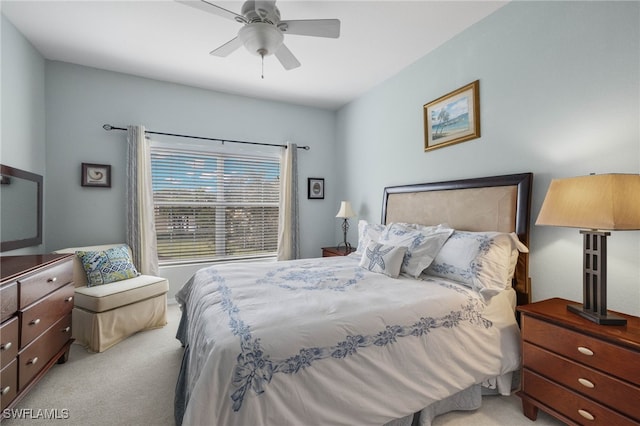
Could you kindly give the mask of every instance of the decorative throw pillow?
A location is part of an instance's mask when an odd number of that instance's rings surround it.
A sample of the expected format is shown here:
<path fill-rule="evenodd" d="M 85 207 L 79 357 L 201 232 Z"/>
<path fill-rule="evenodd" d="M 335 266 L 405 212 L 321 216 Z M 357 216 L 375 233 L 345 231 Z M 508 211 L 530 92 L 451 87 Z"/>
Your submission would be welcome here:
<path fill-rule="evenodd" d="M 101 285 L 135 277 L 140 275 L 133 264 L 127 246 L 124 245 L 111 248 L 105 251 L 77 251 L 76 254 L 79 258 L 83 266 L 87 276 L 87 286 L 89 287 Z"/>
<path fill-rule="evenodd" d="M 407 248 L 403 247 L 392 246 L 386 245 L 372 241 L 370 241 L 365 249 L 360 262 L 360 266 L 370 271 L 387 275 L 393 278 L 397 278 L 400 272 L 401 267 Z"/>
<path fill-rule="evenodd" d="M 384 244 L 407 247 L 407 251 L 404 257 L 401 272 L 417 279 L 423 271 L 429 266 L 454 230 L 445 225 L 430 226 L 426 226 L 398 223 L 391 223 L 383 232 L 379 241 Z"/>
<path fill-rule="evenodd" d="M 385 229 L 385 225 L 378 224 L 374 224 L 370 223 L 365 220 L 360 220 L 358 224 L 358 246 L 356 252 L 358 254 L 363 254 L 370 241 L 378 242 L 381 234 Z"/>
<path fill-rule="evenodd" d="M 431 265 L 425 270 L 426 274 L 454 280 L 473 288 L 487 298 L 511 286 L 511 281 L 514 274 L 519 252 L 528 252 L 527 247 L 519 241 L 516 233 L 483 232 L 469 232 L 455 231 L 442 248 Z"/>

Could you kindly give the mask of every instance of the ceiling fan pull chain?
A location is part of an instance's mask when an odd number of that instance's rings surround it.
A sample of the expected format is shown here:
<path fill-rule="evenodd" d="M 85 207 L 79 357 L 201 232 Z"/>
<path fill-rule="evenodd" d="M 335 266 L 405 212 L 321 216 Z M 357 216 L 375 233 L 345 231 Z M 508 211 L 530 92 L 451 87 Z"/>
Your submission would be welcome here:
<path fill-rule="evenodd" d="M 261 54 L 262 67 L 261 70 L 261 78 L 264 79 L 264 54 Z"/>

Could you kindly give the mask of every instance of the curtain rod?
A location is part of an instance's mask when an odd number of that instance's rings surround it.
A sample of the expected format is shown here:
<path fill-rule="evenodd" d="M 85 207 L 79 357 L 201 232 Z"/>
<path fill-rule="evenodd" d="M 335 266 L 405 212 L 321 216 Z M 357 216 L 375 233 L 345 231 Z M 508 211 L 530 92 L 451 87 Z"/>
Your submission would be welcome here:
<path fill-rule="evenodd" d="M 145 134 L 152 134 L 168 136 L 187 138 L 205 140 L 222 142 L 224 144 L 225 142 L 234 143 L 255 145 L 287 148 L 287 145 L 254 142 L 233 140 L 214 138 L 203 137 L 187 135 L 168 133 L 145 130 Z M 116 127 L 109 124 L 105 124 L 102 126 L 105 131 L 118 130 L 127 131 L 127 128 L 120 127 Z M 311 148 L 308 146 L 299 146 L 296 148 L 301 149 L 308 150 Z"/>

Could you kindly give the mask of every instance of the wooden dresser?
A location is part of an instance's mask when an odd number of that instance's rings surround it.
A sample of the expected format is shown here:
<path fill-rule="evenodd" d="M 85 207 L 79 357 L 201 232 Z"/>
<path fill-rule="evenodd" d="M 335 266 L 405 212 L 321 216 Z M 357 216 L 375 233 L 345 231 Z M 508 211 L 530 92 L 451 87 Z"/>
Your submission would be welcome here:
<path fill-rule="evenodd" d="M 524 415 L 535 421 L 539 408 L 570 425 L 640 425 L 640 318 L 621 314 L 629 322 L 624 326 L 605 326 L 594 323 L 566 310 L 567 303 L 576 303 L 563 299 L 556 298 L 518 307 L 521 314 L 523 359 L 522 390 L 516 394 L 522 399 Z"/>
<path fill-rule="evenodd" d="M 74 289 L 73 278 L 73 255 L 47 254 L 43 255 L 0 256 L 0 295 L 1 313 L 0 336 L 0 381 L 1 409 L 12 408 L 44 375 L 56 362 L 63 363 L 67 360 L 72 339 L 71 326 L 71 313 L 73 306 Z"/>

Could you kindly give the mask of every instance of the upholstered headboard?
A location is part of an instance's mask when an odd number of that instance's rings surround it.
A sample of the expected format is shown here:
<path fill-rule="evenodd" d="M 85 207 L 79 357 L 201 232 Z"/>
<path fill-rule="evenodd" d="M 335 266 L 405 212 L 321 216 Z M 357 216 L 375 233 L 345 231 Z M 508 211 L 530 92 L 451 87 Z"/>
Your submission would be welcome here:
<path fill-rule="evenodd" d="M 516 232 L 520 240 L 529 247 L 530 204 L 533 175 L 529 173 L 518 174 L 421 184 L 388 187 L 384 189 L 382 212 L 382 223 L 401 222 L 431 225 L 445 223 L 456 229 L 470 231 L 483 231 Z M 531 301 L 530 282 L 528 271 L 529 261 L 528 253 L 520 253 L 514 279 L 514 288 L 518 295 L 518 304 L 525 304 Z"/>

